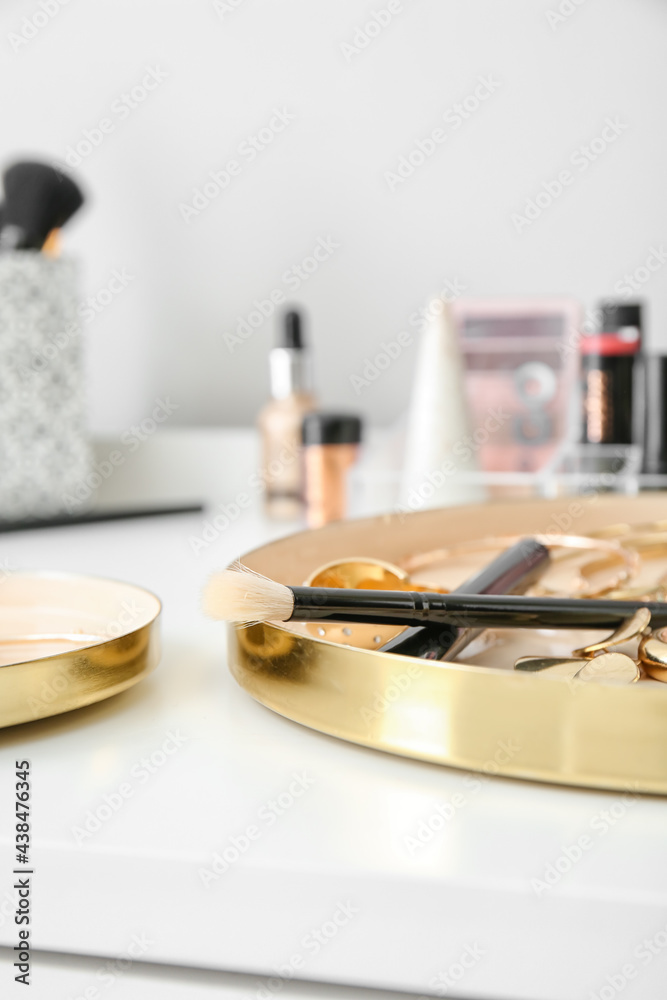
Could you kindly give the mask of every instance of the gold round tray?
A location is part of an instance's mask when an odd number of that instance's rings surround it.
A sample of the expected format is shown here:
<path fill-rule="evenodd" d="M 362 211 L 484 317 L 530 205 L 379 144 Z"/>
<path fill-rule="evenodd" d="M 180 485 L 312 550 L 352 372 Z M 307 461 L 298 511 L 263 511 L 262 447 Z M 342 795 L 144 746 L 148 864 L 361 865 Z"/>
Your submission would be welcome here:
<path fill-rule="evenodd" d="M 155 668 L 160 656 L 158 619 L 161 607 L 158 599 L 146 590 L 132 585 L 100 578 L 56 573 L 31 573 L 11 572 L 0 583 L 0 728 L 66 712 L 112 696 L 135 684 Z"/>
<path fill-rule="evenodd" d="M 286 717 L 327 734 L 376 749 L 446 765 L 513 777 L 593 787 L 667 794 L 667 684 L 649 680 L 624 687 L 611 684 L 573 684 L 564 679 L 464 663 L 443 663 L 339 645 L 308 633 L 304 626 L 259 625 L 229 628 L 230 669 L 240 685 L 259 702 Z M 401 565 L 414 554 L 483 537 L 565 532 L 580 535 L 615 526 L 612 535 L 622 534 L 623 525 L 659 521 L 667 510 L 667 495 L 653 492 L 633 498 L 614 496 L 531 502 L 495 503 L 338 523 L 276 541 L 246 554 L 241 560 L 248 567 L 285 584 L 302 583 L 316 567 L 337 559 L 366 556 Z"/>

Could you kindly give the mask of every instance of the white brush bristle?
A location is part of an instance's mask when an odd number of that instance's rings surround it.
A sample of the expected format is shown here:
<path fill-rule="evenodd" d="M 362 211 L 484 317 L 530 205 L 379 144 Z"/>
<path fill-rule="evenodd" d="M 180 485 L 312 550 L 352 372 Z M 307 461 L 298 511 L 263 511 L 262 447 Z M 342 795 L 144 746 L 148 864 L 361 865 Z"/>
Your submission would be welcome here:
<path fill-rule="evenodd" d="M 294 600 L 292 592 L 289 588 L 258 574 L 243 569 L 221 571 L 211 577 L 204 591 L 203 600 L 205 613 L 212 618 L 247 624 L 266 621 L 285 621 L 290 618 L 294 609 Z"/>

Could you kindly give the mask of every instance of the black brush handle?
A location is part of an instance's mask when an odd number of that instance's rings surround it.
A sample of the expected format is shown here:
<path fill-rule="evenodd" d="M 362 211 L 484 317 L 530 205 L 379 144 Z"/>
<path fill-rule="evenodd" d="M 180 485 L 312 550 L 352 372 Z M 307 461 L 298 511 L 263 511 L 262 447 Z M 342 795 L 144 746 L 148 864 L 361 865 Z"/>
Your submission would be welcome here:
<path fill-rule="evenodd" d="M 95 510 L 79 515 L 71 515 L 63 514 L 48 518 L 41 519 L 37 518 L 11 521 L 0 520 L 0 533 L 93 523 L 100 522 L 192 513 L 198 513 L 204 510 L 204 506 L 199 503 L 172 507 L 125 509 Z"/>
<path fill-rule="evenodd" d="M 497 556 L 493 561 L 458 587 L 452 592 L 468 594 L 502 594 L 519 593 L 527 589 L 541 574 L 550 560 L 549 549 L 534 538 L 527 537 L 520 540 Z M 445 656 L 459 637 L 460 633 L 456 627 L 448 625 L 443 627 L 428 625 L 408 628 L 382 646 L 380 651 L 428 659 L 439 660 Z"/>
<path fill-rule="evenodd" d="M 293 587 L 294 610 L 289 621 L 335 621 L 398 625 L 405 624 L 443 623 L 462 627 L 615 629 L 643 606 L 651 611 L 651 626 L 655 628 L 667 626 L 667 603 L 648 602 L 494 595 L 443 594 L 424 592 L 380 591 L 331 588 Z"/>

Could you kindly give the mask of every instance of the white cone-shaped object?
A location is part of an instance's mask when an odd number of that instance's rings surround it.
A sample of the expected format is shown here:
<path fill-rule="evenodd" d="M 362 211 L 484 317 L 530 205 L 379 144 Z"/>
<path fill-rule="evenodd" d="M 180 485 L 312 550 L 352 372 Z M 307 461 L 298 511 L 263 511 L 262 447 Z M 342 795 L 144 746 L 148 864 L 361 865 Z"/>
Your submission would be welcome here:
<path fill-rule="evenodd" d="M 485 498 L 485 490 L 470 474 L 478 471 L 465 396 L 463 370 L 457 337 L 448 304 L 441 299 L 434 299 L 429 303 L 427 323 L 420 340 L 407 427 L 405 459 L 399 499 L 400 510 L 416 510 L 479 501 Z"/>

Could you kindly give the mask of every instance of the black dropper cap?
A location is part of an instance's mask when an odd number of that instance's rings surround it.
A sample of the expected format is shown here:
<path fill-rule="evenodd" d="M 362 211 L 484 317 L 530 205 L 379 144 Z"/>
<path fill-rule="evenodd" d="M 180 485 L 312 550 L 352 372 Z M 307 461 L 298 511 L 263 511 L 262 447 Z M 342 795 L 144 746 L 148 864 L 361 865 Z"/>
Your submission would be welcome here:
<path fill-rule="evenodd" d="M 304 417 L 302 428 L 302 439 L 304 445 L 357 444 L 361 441 L 362 423 L 361 418 L 355 415 L 320 412 L 311 412 Z"/>
<path fill-rule="evenodd" d="M 642 307 L 640 303 L 631 303 L 611 301 L 601 303 L 602 312 L 601 319 L 601 331 L 611 333 L 626 327 L 633 327 L 642 330 Z"/>
<path fill-rule="evenodd" d="M 302 324 L 302 318 L 299 312 L 293 310 L 286 313 L 284 317 L 284 324 L 283 347 L 302 351 L 305 347 Z"/>

